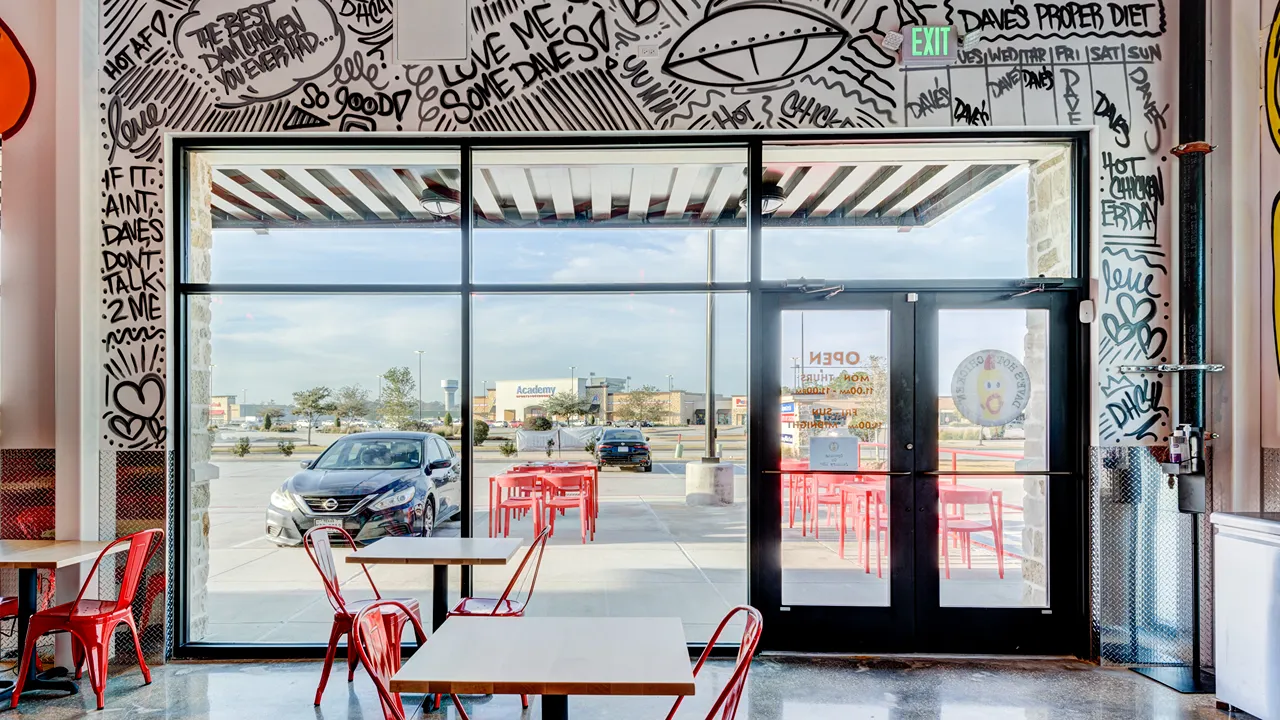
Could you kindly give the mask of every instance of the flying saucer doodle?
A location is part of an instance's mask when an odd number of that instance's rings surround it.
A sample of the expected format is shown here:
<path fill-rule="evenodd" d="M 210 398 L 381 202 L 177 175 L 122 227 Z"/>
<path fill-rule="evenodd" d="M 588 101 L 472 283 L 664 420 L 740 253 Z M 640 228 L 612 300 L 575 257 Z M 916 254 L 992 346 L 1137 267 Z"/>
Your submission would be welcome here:
<path fill-rule="evenodd" d="M 710 5 L 707 17 L 697 23 L 674 44 L 663 65 L 663 72 L 687 81 L 705 85 L 735 87 L 775 82 L 800 74 L 817 66 L 836 52 L 849 36 L 848 32 L 816 12 L 774 0 L 749 0 L 743 3 Z"/>
<path fill-rule="evenodd" d="M 33 65 L 16 37 L 5 23 L 0 19 L 0 78 L 4 78 L 4 82 L 0 83 L 0 139 L 9 139 L 21 128 L 28 118 L 34 102 L 36 87 L 36 77 Z"/>

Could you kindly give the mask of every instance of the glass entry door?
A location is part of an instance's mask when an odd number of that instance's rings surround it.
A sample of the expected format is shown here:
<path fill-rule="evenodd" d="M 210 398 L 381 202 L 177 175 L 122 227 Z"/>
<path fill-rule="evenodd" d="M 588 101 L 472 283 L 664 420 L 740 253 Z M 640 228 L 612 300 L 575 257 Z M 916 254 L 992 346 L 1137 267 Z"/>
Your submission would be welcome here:
<path fill-rule="evenodd" d="M 1076 346 L 1069 293 L 846 293 L 835 294 L 767 293 L 761 342 L 763 366 L 755 379 L 764 402 L 760 451 L 755 487 L 753 601 L 767 614 L 768 644 L 774 648 L 858 652 L 1072 653 L 1087 634 L 1080 607 L 1081 524 L 1079 483 L 1086 407 L 1071 358 Z"/>

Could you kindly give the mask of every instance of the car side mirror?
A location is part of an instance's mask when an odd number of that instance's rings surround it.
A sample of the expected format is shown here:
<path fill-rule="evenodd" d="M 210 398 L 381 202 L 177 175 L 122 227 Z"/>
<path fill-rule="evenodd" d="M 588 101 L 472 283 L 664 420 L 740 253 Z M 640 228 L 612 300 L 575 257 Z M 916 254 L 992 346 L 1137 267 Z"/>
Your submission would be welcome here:
<path fill-rule="evenodd" d="M 300 467 L 304 469 L 310 469 L 313 461 L 304 460 L 300 462 Z"/>
<path fill-rule="evenodd" d="M 429 467 L 432 469 L 448 469 L 452 464 L 450 459 L 437 459 L 429 462 Z"/>

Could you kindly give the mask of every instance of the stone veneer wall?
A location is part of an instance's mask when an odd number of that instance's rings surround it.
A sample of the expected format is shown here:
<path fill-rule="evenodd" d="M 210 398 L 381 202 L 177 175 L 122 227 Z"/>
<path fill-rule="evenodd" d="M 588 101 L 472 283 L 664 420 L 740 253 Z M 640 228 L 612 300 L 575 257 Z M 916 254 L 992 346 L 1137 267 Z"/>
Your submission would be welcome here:
<path fill-rule="evenodd" d="M 188 297 L 186 361 L 190 378 L 188 406 L 174 411 L 190 413 L 190 436 L 187 440 L 188 514 L 189 551 L 187 561 L 189 637 L 197 641 L 208 633 L 208 584 L 210 555 L 209 534 L 210 481 L 218 477 L 218 467 L 211 462 L 213 436 L 208 430 L 210 423 L 209 407 L 211 398 L 212 351 L 211 336 L 211 297 L 203 295 Z M 212 239 L 212 217 L 210 213 L 212 189 L 212 167 L 201 154 L 192 154 L 189 184 L 191 196 L 189 205 L 190 277 L 207 279 L 210 275 Z"/>
<path fill-rule="evenodd" d="M 1031 166 L 1028 181 L 1028 274 L 1032 276 L 1062 277 L 1071 276 L 1070 228 L 1071 222 L 1070 166 L 1067 152 L 1062 152 Z M 1031 379 L 1032 393 L 1025 415 L 1025 434 L 1024 459 L 1016 464 L 1017 469 L 1026 471 L 1043 470 L 1048 467 L 1047 446 L 1048 370 L 1047 347 L 1047 319 L 1042 312 L 1027 312 L 1024 344 L 1024 362 Z M 1047 476 L 1026 475 L 1024 479 L 1022 549 L 1023 603 L 1030 606 L 1047 605 Z"/>

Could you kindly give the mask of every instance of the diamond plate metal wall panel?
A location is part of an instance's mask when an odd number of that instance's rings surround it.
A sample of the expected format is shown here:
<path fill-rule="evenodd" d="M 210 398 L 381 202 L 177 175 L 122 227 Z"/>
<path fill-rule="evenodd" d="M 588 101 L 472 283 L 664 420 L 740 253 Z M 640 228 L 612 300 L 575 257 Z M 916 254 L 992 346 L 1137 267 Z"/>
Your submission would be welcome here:
<path fill-rule="evenodd" d="M 0 449 L 0 537 L 7 539 L 53 539 L 55 524 L 55 508 L 56 451 L 51 449 Z M 53 603 L 55 576 L 42 570 L 38 576 L 38 607 L 45 608 Z M 18 655 L 16 633 L 7 628 L 0 636 L 0 658 L 16 659 Z M 17 595 L 17 570 L 0 570 L 0 594 L 12 596 Z M 40 641 L 37 651 L 42 655 L 51 656 L 55 641 L 51 636 Z"/>
<path fill-rule="evenodd" d="M 99 454 L 100 486 L 99 539 L 111 540 L 150 528 L 160 528 L 166 531 L 165 544 L 153 556 L 145 572 L 133 607 L 142 638 L 142 646 L 149 663 L 162 661 L 167 655 L 170 624 L 168 591 L 172 553 L 168 517 L 173 471 L 173 453 L 162 451 L 104 451 Z M 120 584 L 126 555 L 119 554 L 104 560 L 99 572 L 99 592 L 103 598 L 115 597 Z M 115 652 L 122 662 L 131 662 L 135 652 L 126 632 L 116 637 Z"/>
<path fill-rule="evenodd" d="M 1265 512 L 1280 512 L 1280 448 L 1262 448 L 1262 507 Z"/>
<path fill-rule="evenodd" d="M 1164 448 L 1092 448 L 1090 491 L 1092 616 L 1096 654 L 1103 663 L 1129 665 L 1190 664 L 1192 649 L 1191 567 L 1191 516 L 1178 512 L 1176 489 L 1170 487 L 1158 464 Z"/>

